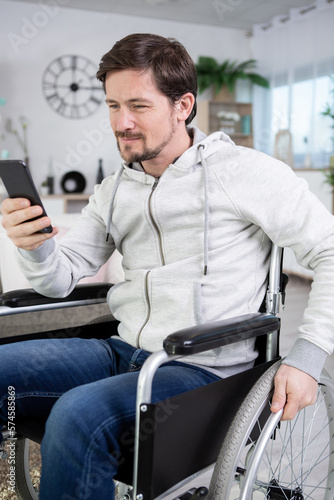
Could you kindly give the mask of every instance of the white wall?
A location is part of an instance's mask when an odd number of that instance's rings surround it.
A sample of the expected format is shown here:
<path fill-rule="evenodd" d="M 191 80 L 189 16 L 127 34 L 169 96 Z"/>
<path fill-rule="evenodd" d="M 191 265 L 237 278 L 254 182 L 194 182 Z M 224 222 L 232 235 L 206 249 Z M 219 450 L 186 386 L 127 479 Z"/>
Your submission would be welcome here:
<path fill-rule="evenodd" d="M 69 0 L 56 0 L 46 3 L 33 4 L 0 0 L 0 98 L 6 98 L 6 105 L 0 108 L 2 119 L 0 123 L 0 136 L 4 131 L 4 122 L 9 116 L 18 127 L 18 118 L 22 115 L 29 119 L 28 131 L 30 164 L 33 177 L 38 185 L 45 179 L 50 156 L 54 159 L 56 183 L 56 192 L 60 193 L 59 179 L 69 170 L 79 170 L 86 176 L 88 183 L 85 192 L 91 192 L 95 181 L 98 159 L 103 157 L 105 174 L 115 171 L 118 167 L 120 160 L 113 136 L 105 131 L 105 124 L 108 114 L 106 105 L 102 104 L 96 113 L 85 119 L 72 120 L 63 118 L 50 109 L 42 94 L 41 79 L 46 66 L 56 57 L 66 54 L 74 54 L 86 56 L 98 65 L 101 56 L 108 51 L 117 40 L 128 34 L 135 32 L 150 32 L 179 39 L 187 48 L 194 60 L 200 55 L 211 55 L 221 60 L 228 58 L 243 60 L 248 59 L 252 56 L 250 43 L 244 32 L 237 30 L 103 13 L 70 9 L 61 5 L 67 4 Z M 0 143 L 0 150 L 4 148 L 9 149 L 11 158 L 23 158 L 22 152 L 14 137 L 5 132 L 5 140 Z M 103 134 L 94 134 L 94 130 L 103 128 Z M 74 159 L 73 150 L 77 153 Z"/>

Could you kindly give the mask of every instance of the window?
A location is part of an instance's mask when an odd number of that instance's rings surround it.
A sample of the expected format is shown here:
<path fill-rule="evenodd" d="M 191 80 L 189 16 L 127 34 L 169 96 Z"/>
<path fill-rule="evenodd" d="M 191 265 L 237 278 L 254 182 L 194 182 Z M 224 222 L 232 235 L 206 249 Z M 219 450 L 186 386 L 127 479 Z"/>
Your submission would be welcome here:
<path fill-rule="evenodd" d="M 290 9 L 289 14 L 284 16 L 276 16 L 268 23 L 253 26 L 253 43 L 254 57 L 258 62 L 258 71 L 270 79 L 271 86 L 270 91 L 254 90 L 253 97 L 254 142 L 256 148 L 269 154 L 273 153 L 275 136 L 278 130 L 290 130 L 292 138 L 295 168 L 325 168 L 329 166 L 329 157 L 334 154 L 334 143 L 331 139 L 334 135 L 334 120 L 322 115 L 327 103 L 334 105 L 334 95 L 331 91 L 334 85 L 330 75 L 334 75 L 334 57 L 333 53 L 334 41 L 334 0 L 310 0 L 302 6 Z"/>
<path fill-rule="evenodd" d="M 329 158 L 334 152 L 333 130 L 334 121 L 329 117 L 325 117 L 322 113 L 325 109 L 327 103 L 334 106 L 334 75 L 328 75 L 296 81 L 289 85 L 281 78 L 276 82 L 282 84 L 272 87 L 272 112 L 271 127 L 273 134 L 273 140 L 279 129 L 289 129 L 292 134 L 294 159 L 294 168 L 323 168 L 329 166 Z"/>

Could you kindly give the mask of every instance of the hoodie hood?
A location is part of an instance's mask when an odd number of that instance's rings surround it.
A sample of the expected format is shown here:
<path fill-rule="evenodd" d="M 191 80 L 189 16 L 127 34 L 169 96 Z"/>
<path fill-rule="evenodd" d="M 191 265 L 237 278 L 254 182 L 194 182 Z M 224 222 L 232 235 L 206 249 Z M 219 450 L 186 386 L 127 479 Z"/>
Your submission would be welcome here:
<path fill-rule="evenodd" d="M 197 164 L 205 160 L 210 156 L 218 151 L 223 147 L 228 145 L 231 146 L 235 146 L 235 144 L 225 132 L 216 132 L 207 136 L 197 128 L 193 127 L 190 131 L 193 138 L 193 145 L 181 155 L 175 163 L 176 166 L 182 169 L 187 170 Z M 199 155 L 199 146 L 203 146 L 200 148 L 202 151 L 202 155 Z"/>

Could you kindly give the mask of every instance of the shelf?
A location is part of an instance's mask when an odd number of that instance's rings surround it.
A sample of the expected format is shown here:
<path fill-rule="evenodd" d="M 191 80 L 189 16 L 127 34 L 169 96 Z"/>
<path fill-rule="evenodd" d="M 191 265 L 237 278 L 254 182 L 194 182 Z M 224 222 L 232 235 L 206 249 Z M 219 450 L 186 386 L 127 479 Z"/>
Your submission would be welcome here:
<path fill-rule="evenodd" d="M 71 193 L 67 194 L 59 194 L 43 195 L 42 194 L 43 198 L 50 199 L 57 199 L 76 200 L 88 200 L 91 195 L 89 194 L 77 193 L 69 194 Z"/>
<path fill-rule="evenodd" d="M 252 121 L 252 103 L 209 101 L 199 101 L 198 106 L 197 119 L 198 127 L 207 135 L 220 130 L 228 134 L 236 144 L 253 148 Z M 225 120 L 225 127 L 222 126 L 221 119 L 216 115 L 221 111 L 236 113 L 240 116 L 240 120 L 236 122 Z M 244 129 L 246 133 L 243 132 Z"/>

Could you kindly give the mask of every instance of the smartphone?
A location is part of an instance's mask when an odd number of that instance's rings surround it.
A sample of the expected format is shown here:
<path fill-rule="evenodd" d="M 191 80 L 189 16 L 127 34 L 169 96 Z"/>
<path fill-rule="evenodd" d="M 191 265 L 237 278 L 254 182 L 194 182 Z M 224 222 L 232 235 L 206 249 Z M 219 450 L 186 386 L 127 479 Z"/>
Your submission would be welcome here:
<path fill-rule="evenodd" d="M 42 215 L 29 220 L 32 221 L 47 215 L 39 195 L 28 168 L 22 160 L 0 160 L 0 176 L 7 191 L 10 198 L 15 198 L 20 197 L 28 199 L 31 203 L 31 205 L 38 205 L 42 207 L 43 211 Z M 40 230 L 39 232 L 46 233 L 51 233 L 53 229 L 51 225 Z"/>

